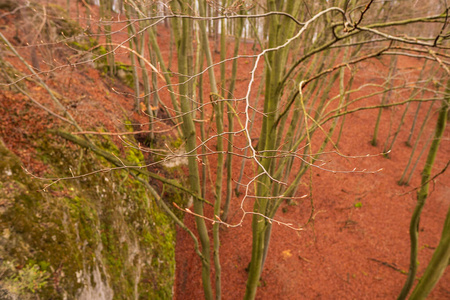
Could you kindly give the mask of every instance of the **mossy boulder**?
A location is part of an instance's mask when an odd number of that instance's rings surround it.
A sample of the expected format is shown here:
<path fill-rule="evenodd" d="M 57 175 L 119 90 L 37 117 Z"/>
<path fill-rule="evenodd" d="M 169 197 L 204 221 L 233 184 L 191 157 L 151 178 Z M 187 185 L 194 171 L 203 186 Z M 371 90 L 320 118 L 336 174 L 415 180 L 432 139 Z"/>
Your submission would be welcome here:
<path fill-rule="evenodd" d="M 107 162 L 84 150 L 71 145 L 66 145 L 56 136 L 38 141 L 39 158 L 49 167 L 48 180 L 34 178 L 22 168 L 22 162 L 0 141 L 0 275 L 0 292 L 5 298 L 14 296 L 23 299 L 143 299 L 171 298 L 174 274 L 174 246 L 175 234 L 173 225 L 148 195 L 144 187 L 125 170 L 102 172 L 70 179 L 62 179 L 77 174 L 84 174 L 111 167 Z"/>

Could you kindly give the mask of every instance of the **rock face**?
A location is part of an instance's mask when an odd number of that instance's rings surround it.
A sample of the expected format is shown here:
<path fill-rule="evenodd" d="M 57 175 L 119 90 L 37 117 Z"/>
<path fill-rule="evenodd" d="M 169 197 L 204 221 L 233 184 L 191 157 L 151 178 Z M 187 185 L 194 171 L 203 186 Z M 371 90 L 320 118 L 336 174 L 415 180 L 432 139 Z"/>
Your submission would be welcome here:
<path fill-rule="evenodd" d="M 22 168 L 22 162 L 5 145 L 0 138 L 0 294 L 2 299 L 159 299 L 171 298 L 174 274 L 174 226 L 147 194 L 145 189 L 124 170 L 99 173 L 76 179 L 53 181 L 34 178 Z M 39 141 L 39 158 L 49 167 L 46 177 L 59 178 L 70 177 L 72 172 L 81 174 L 112 167 L 103 160 L 77 147 L 64 145 L 59 138 L 49 136 L 47 140 Z M 137 156 L 140 152 L 129 155 Z"/>

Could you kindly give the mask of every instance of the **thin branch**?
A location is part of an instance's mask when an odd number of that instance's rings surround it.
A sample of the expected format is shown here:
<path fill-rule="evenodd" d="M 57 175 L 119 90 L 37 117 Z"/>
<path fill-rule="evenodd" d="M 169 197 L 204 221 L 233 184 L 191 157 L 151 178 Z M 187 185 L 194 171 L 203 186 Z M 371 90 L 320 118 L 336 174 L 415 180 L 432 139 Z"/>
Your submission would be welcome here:
<path fill-rule="evenodd" d="M 436 46 L 440 37 L 442 37 L 443 32 L 445 28 L 447 25 L 448 17 L 448 13 L 450 8 L 448 7 L 447 6 L 445 13 L 445 18 L 443 26 L 442 26 L 440 31 L 438 35 L 436 37 L 434 41 L 433 45 Z"/>
<path fill-rule="evenodd" d="M 375 0 L 370 0 L 370 1 L 366 6 L 362 12 L 361 10 L 361 14 L 359 20 L 354 24 L 354 28 L 353 30 L 357 28 L 360 23 L 361 23 L 366 12 L 367 12 L 371 5 L 374 1 Z"/>
<path fill-rule="evenodd" d="M 450 164 L 450 160 L 449 160 L 443 169 L 435 175 L 432 178 L 418 186 L 406 192 L 397 195 L 401 196 L 412 193 L 413 192 L 421 188 L 425 185 L 433 181 L 438 177 L 441 175 L 446 171 Z"/>

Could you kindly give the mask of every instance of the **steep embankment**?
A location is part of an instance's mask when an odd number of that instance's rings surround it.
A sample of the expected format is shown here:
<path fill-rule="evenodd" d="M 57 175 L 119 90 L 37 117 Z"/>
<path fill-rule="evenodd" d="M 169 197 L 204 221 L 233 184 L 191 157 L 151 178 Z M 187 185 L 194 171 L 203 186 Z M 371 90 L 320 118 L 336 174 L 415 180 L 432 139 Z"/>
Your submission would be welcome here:
<path fill-rule="evenodd" d="M 2 35 L 11 45 L 1 47 L 0 129 L 0 299 L 139 299 L 171 298 L 175 265 L 174 256 L 174 227 L 171 221 L 164 215 L 139 181 L 126 169 L 109 171 L 114 165 L 105 159 L 54 134 L 55 130 L 78 131 L 77 127 L 98 131 L 122 132 L 133 129 L 123 124 L 134 116 L 123 112 L 131 111 L 132 99 L 113 93 L 111 87 L 123 83 L 105 75 L 105 69 L 96 70 L 91 64 L 75 69 L 67 68 L 67 61 L 82 54 L 77 49 L 94 46 L 95 41 L 88 39 L 71 39 L 70 35 L 79 34 L 81 29 L 64 15 L 62 9 L 54 5 L 42 6 L 34 3 L 21 7 L 18 1 L 5 1 L 0 8 L 0 23 Z M 118 138 L 93 135 L 88 138 L 89 143 L 111 154 L 122 157 L 136 165 L 145 163 L 141 152 L 133 148 L 123 148 Z M 28 47 L 38 34 L 40 40 L 39 47 Z M 28 76 L 31 64 L 36 75 Z M 126 140 L 131 143 L 135 140 L 127 135 Z M 145 175 L 140 174 L 141 180 L 148 180 Z"/>

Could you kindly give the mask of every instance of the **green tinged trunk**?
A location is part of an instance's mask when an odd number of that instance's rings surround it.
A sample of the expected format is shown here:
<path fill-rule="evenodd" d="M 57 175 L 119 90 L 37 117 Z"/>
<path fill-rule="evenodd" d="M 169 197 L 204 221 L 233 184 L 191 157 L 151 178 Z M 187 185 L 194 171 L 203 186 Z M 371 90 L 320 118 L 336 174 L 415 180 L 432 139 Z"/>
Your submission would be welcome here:
<path fill-rule="evenodd" d="M 410 300 L 414 300 L 425 299 L 432 290 L 442 276 L 444 272 L 448 265 L 450 258 L 450 209 L 449 207 L 444 225 L 444 227 L 439 244 L 435 251 L 431 260 L 424 274 L 420 280 L 418 284 L 411 295 Z"/>
<path fill-rule="evenodd" d="M 214 70 L 211 66 L 213 65 L 213 60 L 209 44 L 205 21 L 200 21 L 199 23 L 201 38 L 201 46 L 206 57 L 206 65 L 207 63 L 211 92 L 210 99 L 214 108 L 217 136 L 217 142 L 216 146 L 217 152 L 217 167 L 215 189 L 214 218 L 217 222 L 220 215 L 222 195 L 224 161 L 223 146 L 223 137 L 222 135 L 224 130 L 223 117 L 223 102 L 218 93 Z M 214 252 L 213 252 L 215 272 L 215 293 L 216 299 L 221 299 L 221 270 L 219 250 L 220 248 L 220 236 L 219 231 L 220 227 L 220 223 L 213 223 L 213 244 Z M 205 3 L 199 3 L 199 12 L 201 16 L 206 16 L 206 12 Z"/>
<path fill-rule="evenodd" d="M 192 93 L 189 89 L 190 85 L 184 82 L 188 79 L 189 69 L 189 59 L 193 59 L 192 53 L 187 53 L 190 48 L 188 45 L 192 41 L 191 30 L 191 20 L 184 17 L 181 21 L 177 19 L 173 19 L 173 23 L 174 33 L 176 40 L 178 56 L 178 72 L 180 73 L 179 82 L 180 106 L 183 114 L 182 119 L 183 123 L 182 125 L 183 135 L 186 139 L 185 148 L 186 152 L 191 155 L 188 158 L 189 180 L 191 190 L 197 195 L 201 195 L 199 171 L 196 156 L 192 154 L 196 154 L 196 131 L 192 115 L 192 104 L 189 97 Z M 202 280 L 205 299 L 213 299 L 213 294 L 210 279 L 210 244 L 207 227 L 204 219 L 199 216 L 204 216 L 203 203 L 194 198 L 194 213 L 198 215 L 195 219 L 201 245 L 202 256 Z M 187 11 L 188 7 L 187 3 L 181 1 L 181 11 Z"/>
<path fill-rule="evenodd" d="M 431 177 L 431 172 L 446 125 L 448 111 L 450 99 L 449 93 L 450 91 L 450 79 L 447 83 L 446 96 L 443 100 L 436 126 L 434 138 L 430 147 L 424 169 L 422 173 L 422 179 L 421 186 L 417 195 L 417 204 L 412 216 L 410 226 L 410 237 L 411 241 L 410 258 L 410 267 L 407 280 L 398 298 L 399 299 L 405 299 L 414 283 L 418 265 L 417 259 L 418 253 L 418 232 L 421 213 L 429 193 L 429 185 Z M 414 292 L 411 299 L 424 299 L 437 282 L 443 272 L 443 267 L 449 262 L 450 252 L 448 246 L 450 243 L 449 217 L 447 216 L 442 236 L 441 241 L 423 278 Z"/>
<path fill-rule="evenodd" d="M 281 99 L 281 93 L 278 87 L 284 74 L 288 56 L 289 44 L 279 50 L 267 52 L 266 61 L 267 68 L 265 82 L 266 82 L 265 91 L 264 115 L 261 133 L 258 146 L 258 150 L 262 155 L 257 173 L 268 172 L 260 177 L 256 184 L 256 198 L 253 210 L 256 213 L 253 215 L 252 226 L 253 241 L 252 246 L 252 256 L 249 268 L 249 274 L 244 299 L 254 299 L 262 270 L 264 257 L 267 253 L 268 242 L 270 238 L 269 225 L 268 221 L 265 217 L 268 213 L 268 200 L 266 197 L 270 196 L 272 181 L 269 175 L 274 165 L 274 152 L 269 150 L 275 150 L 276 142 L 276 134 L 277 130 L 274 126 L 278 113 L 279 104 Z M 269 36 L 268 47 L 273 48 L 284 43 L 293 36 L 296 25 L 290 19 L 279 16 L 273 16 L 268 19 L 269 25 Z M 296 16 L 299 9 L 299 5 L 298 1 L 288 1 L 282 9 Z M 270 11 L 276 11 L 281 9 L 277 5 L 277 1 L 269 0 L 266 4 Z"/>

